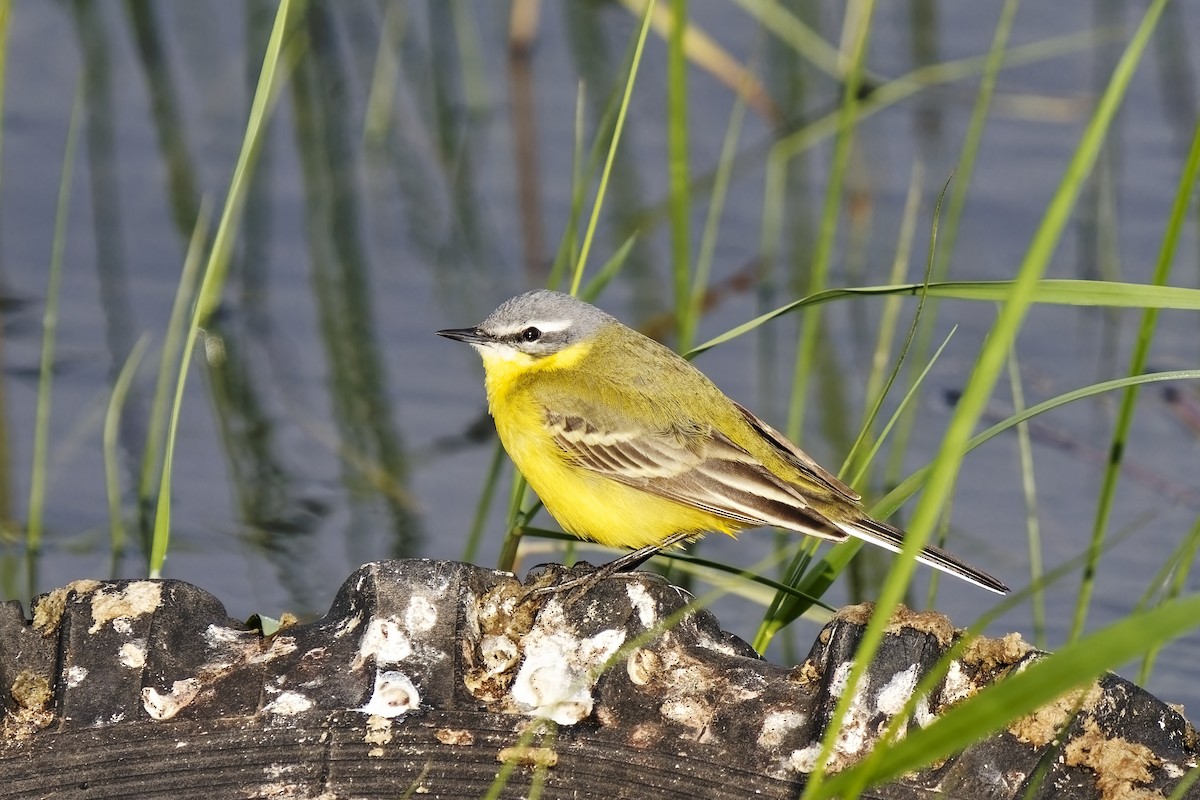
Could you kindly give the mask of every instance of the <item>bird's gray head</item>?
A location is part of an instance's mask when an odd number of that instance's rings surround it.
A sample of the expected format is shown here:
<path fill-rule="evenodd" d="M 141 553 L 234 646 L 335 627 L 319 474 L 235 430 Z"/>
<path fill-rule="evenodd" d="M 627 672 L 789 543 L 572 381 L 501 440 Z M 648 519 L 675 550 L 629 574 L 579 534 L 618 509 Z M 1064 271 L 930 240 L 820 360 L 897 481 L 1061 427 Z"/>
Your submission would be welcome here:
<path fill-rule="evenodd" d="M 524 357 L 537 359 L 557 353 L 573 345 L 588 340 L 605 325 L 614 321 L 611 316 L 591 305 L 568 294 L 544 289 L 527 292 L 505 301 L 481 323 L 473 328 L 437 331 L 439 335 L 469 343 L 483 354 L 508 358 Z"/>

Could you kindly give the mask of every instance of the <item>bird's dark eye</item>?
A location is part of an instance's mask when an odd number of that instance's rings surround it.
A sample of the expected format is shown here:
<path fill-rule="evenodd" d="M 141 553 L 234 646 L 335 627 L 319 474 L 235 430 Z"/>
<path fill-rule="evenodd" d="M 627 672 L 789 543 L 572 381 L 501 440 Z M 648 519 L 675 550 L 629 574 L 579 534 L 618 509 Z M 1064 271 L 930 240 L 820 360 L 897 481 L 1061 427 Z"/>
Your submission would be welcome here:
<path fill-rule="evenodd" d="M 522 331 L 520 335 L 523 340 L 527 342 L 534 342 L 541 338 L 542 333 L 537 327 L 528 327 Z"/>

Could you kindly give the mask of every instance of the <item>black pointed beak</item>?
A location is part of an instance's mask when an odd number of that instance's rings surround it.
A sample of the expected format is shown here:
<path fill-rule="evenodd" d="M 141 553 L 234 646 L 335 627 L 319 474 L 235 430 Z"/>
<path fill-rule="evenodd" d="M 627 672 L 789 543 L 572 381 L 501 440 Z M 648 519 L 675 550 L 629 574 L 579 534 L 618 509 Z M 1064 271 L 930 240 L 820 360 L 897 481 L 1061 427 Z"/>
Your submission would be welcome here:
<path fill-rule="evenodd" d="M 486 343 L 492 341 L 490 337 L 483 333 L 476 326 L 471 328 L 455 329 L 447 329 L 437 331 L 437 335 L 454 340 L 464 342 L 469 344 Z"/>

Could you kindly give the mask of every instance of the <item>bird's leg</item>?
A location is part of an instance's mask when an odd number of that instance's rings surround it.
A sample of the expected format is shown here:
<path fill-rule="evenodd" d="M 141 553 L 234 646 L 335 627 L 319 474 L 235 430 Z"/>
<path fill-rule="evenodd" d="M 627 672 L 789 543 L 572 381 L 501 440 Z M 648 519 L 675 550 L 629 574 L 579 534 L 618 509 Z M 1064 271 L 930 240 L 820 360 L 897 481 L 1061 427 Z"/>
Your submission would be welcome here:
<path fill-rule="evenodd" d="M 696 536 L 693 532 L 684 532 L 671 535 L 660 543 L 640 548 L 629 552 L 597 568 L 596 572 L 605 571 L 605 578 L 617 573 L 631 571 L 662 551 Z"/>
<path fill-rule="evenodd" d="M 675 533 L 659 543 L 633 550 L 613 560 L 601 565 L 591 572 L 583 576 L 557 584 L 532 589 L 526 596 L 526 600 L 536 599 L 558 593 L 577 591 L 581 595 L 600 583 L 616 574 L 632 571 L 663 550 L 673 546 L 695 536 L 694 532 Z"/>

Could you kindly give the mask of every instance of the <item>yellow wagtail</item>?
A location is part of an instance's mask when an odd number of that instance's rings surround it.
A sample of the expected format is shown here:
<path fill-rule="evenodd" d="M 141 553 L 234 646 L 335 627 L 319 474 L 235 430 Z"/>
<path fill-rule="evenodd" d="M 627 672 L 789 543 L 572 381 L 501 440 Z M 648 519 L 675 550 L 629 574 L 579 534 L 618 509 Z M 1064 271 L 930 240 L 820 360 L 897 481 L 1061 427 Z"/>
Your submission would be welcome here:
<path fill-rule="evenodd" d="M 591 305 L 563 293 L 539 289 L 508 300 L 476 327 L 438 331 L 438 335 L 468 343 L 482 355 L 488 404 L 504 448 L 555 519 L 568 533 L 609 546 L 638 549 L 621 564 L 634 567 L 661 549 L 715 531 L 733 535 L 744 527 L 773 526 L 839 542 L 853 536 L 899 553 L 905 532 L 870 517 L 861 509 L 860 496 L 770 426 L 722 393 L 704 374 L 674 352 Z M 917 557 L 918 561 L 999 594 L 1009 590 L 1001 581 L 929 545 Z"/>

